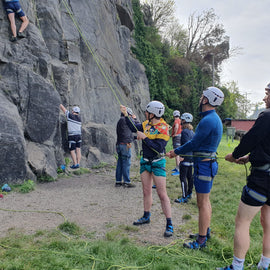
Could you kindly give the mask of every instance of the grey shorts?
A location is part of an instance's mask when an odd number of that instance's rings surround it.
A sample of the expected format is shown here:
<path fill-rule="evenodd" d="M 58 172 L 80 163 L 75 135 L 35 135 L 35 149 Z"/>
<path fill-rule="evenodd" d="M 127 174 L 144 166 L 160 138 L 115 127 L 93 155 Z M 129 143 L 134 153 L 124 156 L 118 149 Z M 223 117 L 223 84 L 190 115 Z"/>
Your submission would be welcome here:
<path fill-rule="evenodd" d="M 181 146 L 181 134 L 179 134 L 179 135 L 172 138 L 173 148 L 174 149 L 175 149 Z"/>

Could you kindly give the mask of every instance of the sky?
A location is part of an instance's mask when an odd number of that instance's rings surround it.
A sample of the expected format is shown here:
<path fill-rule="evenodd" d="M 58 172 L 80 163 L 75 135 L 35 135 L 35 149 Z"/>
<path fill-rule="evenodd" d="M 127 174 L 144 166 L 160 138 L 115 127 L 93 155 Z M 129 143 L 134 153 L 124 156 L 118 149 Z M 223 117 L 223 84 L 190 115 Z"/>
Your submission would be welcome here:
<path fill-rule="evenodd" d="M 188 16 L 194 12 L 200 14 L 205 10 L 214 9 L 214 13 L 218 16 L 218 23 L 223 24 L 227 36 L 230 36 L 230 47 L 241 47 L 242 49 L 239 54 L 227 60 L 222 67 L 223 71 L 221 74 L 221 82 L 224 83 L 234 81 L 237 83 L 239 90 L 241 94 L 246 94 L 248 99 L 252 102 L 260 102 L 264 97 L 264 91 L 265 87 L 270 81 L 270 0 L 260 0 L 258 1 L 250 0 L 175 0 L 176 6 L 176 15 L 181 25 L 188 26 Z"/>

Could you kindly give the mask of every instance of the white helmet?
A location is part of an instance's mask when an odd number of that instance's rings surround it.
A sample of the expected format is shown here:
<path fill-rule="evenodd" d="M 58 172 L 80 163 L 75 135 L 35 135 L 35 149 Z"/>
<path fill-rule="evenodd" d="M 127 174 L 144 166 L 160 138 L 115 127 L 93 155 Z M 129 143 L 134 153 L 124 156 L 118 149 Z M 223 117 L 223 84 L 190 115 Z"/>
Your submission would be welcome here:
<path fill-rule="evenodd" d="M 161 117 L 164 113 L 165 109 L 164 105 L 161 102 L 157 101 L 151 101 L 146 107 L 146 111 L 153 114 L 157 117 Z"/>
<path fill-rule="evenodd" d="M 203 95 L 208 99 L 210 105 L 214 107 L 217 106 L 221 105 L 224 99 L 224 95 L 222 91 L 219 88 L 215 87 L 208 87 L 207 89 L 203 91 Z"/>
<path fill-rule="evenodd" d="M 184 120 L 186 121 L 184 122 L 191 123 L 193 121 L 193 117 L 192 114 L 188 113 L 184 113 L 181 115 L 181 119 Z"/>
<path fill-rule="evenodd" d="M 180 117 L 180 111 L 176 110 L 173 112 L 173 116 L 176 117 L 176 116 Z"/>
<path fill-rule="evenodd" d="M 74 106 L 76 107 L 72 107 L 74 108 L 72 109 L 74 112 L 79 114 L 80 112 L 80 108 L 78 106 Z"/>
<path fill-rule="evenodd" d="M 131 108 L 127 107 L 126 110 L 128 114 L 132 116 L 133 114 L 133 112 Z"/>
<path fill-rule="evenodd" d="M 270 82 L 265 88 L 265 90 L 270 90 Z"/>

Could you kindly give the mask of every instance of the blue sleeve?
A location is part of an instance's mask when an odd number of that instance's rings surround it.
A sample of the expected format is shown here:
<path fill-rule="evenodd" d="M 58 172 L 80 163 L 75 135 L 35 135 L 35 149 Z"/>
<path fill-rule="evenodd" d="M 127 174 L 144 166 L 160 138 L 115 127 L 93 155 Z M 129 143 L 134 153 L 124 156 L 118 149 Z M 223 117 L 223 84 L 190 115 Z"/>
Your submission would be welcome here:
<path fill-rule="evenodd" d="M 188 152 L 190 152 L 197 151 L 202 143 L 209 135 L 211 131 L 211 127 L 213 124 L 212 122 L 205 118 L 203 118 L 199 123 L 196 129 L 196 131 L 194 137 L 190 141 L 179 147 L 174 150 L 175 154 L 179 155 L 180 154 L 184 154 Z"/>
<path fill-rule="evenodd" d="M 132 132 L 143 131 L 143 128 L 141 123 L 135 123 L 131 117 L 126 116 L 125 118 L 126 122 L 126 123 Z"/>

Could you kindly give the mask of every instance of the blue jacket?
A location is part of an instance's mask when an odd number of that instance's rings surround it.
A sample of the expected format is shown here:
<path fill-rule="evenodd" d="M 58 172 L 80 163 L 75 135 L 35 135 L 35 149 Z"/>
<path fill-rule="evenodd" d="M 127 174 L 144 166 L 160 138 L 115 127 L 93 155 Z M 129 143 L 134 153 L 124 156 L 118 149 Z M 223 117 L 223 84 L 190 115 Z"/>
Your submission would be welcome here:
<path fill-rule="evenodd" d="M 201 120 L 198 125 L 196 129 L 195 134 L 191 141 L 188 142 L 182 146 L 179 147 L 174 150 L 175 154 L 179 155 L 188 153 L 189 152 L 207 152 L 209 153 L 216 152 L 221 139 L 222 138 L 223 130 L 222 122 L 220 118 L 217 114 L 215 110 L 212 110 L 200 113 L 203 118 Z"/>
<path fill-rule="evenodd" d="M 182 130 L 181 137 L 181 145 L 183 145 L 189 141 L 194 137 L 194 133 L 193 130 L 190 130 L 186 128 Z M 184 156 L 184 162 L 192 162 L 192 154 L 194 153 L 190 152 L 187 152 L 186 155 L 188 156 Z"/>

